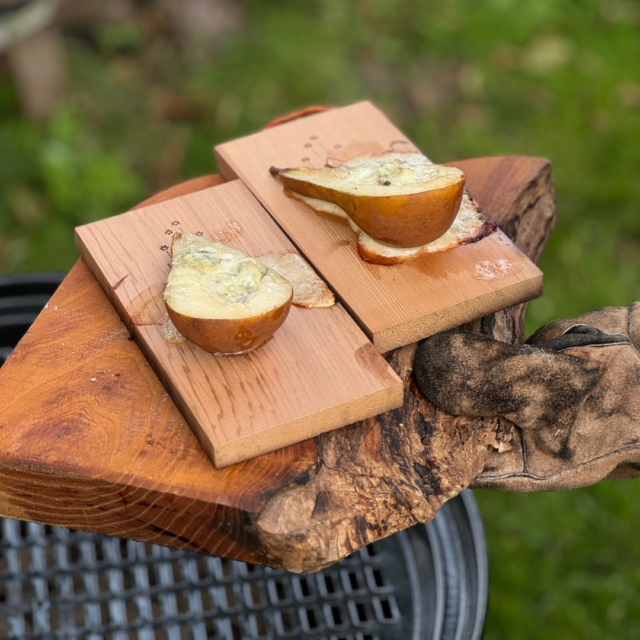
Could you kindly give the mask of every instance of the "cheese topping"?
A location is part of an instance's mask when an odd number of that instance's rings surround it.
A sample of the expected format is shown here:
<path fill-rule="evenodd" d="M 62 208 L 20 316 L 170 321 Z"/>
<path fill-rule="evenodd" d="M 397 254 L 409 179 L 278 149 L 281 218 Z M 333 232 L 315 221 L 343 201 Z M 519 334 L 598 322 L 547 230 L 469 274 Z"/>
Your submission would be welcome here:
<path fill-rule="evenodd" d="M 369 157 L 363 155 L 337 167 L 324 167 L 317 169 L 290 169 L 285 172 L 288 177 L 307 181 L 319 186 L 342 191 L 356 193 L 363 196 L 389 196 L 387 187 L 394 186 L 393 195 L 404 195 L 438 189 L 458 182 L 465 174 L 458 168 L 434 164 L 421 153 L 389 153 L 381 156 Z"/>
<path fill-rule="evenodd" d="M 291 285 L 277 273 L 255 259 L 220 243 L 210 241 L 193 234 L 183 234 L 176 237 L 172 246 L 173 261 L 164 295 L 164 299 L 174 311 L 193 317 L 208 319 L 216 319 L 249 317 L 265 313 L 283 304 L 292 294 Z"/>

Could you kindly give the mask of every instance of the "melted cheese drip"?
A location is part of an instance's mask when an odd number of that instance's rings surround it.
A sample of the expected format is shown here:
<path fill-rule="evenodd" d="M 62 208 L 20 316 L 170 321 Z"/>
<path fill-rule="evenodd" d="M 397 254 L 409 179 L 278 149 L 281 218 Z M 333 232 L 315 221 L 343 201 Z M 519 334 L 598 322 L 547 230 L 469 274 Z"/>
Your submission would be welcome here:
<path fill-rule="evenodd" d="M 335 302 L 334 295 L 324 282 L 299 254 L 271 254 L 258 257 L 260 261 L 278 273 L 293 286 L 293 305 L 308 308 L 324 308 L 333 306 Z"/>
<path fill-rule="evenodd" d="M 187 339 L 180 333 L 171 320 L 168 314 L 169 313 L 165 313 L 161 323 L 165 340 L 169 343 L 174 344 L 183 344 L 187 342 Z"/>
<path fill-rule="evenodd" d="M 176 238 L 172 247 L 173 261 L 164 295 L 165 301 L 176 311 L 192 317 L 212 319 L 251 317 L 267 312 L 285 303 L 292 293 L 291 285 L 277 273 L 253 258 L 247 257 L 241 252 L 219 243 L 213 242 L 192 234 L 184 234 Z"/>

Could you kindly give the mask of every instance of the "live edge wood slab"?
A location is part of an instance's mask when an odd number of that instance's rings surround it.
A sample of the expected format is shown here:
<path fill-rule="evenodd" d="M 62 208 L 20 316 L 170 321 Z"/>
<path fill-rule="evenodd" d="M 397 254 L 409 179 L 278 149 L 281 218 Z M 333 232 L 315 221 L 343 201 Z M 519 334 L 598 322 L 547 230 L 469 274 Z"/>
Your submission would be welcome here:
<path fill-rule="evenodd" d="M 465 488 L 482 469 L 488 452 L 509 436 L 510 422 L 447 416 L 423 398 L 412 383 L 411 368 L 414 344 L 387 354 L 388 360 L 405 383 L 405 407 L 223 470 L 215 470 L 84 262 L 80 259 L 0 373 L 0 515 L 89 530 L 299 571 L 314 571 L 375 540 L 433 517 L 444 502 Z M 549 163 L 543 160 L 523 157 L 499 157 L 453 162 L 467 173 L 470 191 L 520 249 L 536 262 L 556 217 Z M 513 343 L 523 338 L 524 304 L 488 316 L 466 327 Z M 208 176 L 151 199 L 157 201 L 213 185 L 222 179 Z"/>
<path fill-rule="evenodd" d="M 226 467 L 403 405 L 403 383 L 340 304 L 320 309 L 292 307 L 286 321 L 271 341 L 256 351 L 232 357 L 216 357 L 190 342 L 178 345 L 167 342 L 162 324 L 168 313 L 162 297 L 171 266 L 169 243 L 175 232 L 197 233 L 210 240 L 218 240 L 251 256 L 298 253 L 261 205 L 241 182 L 237 180 L 76 228 L 76 240 L 85 261 L 131 332 L 137 343 L 216 467 Z"/>

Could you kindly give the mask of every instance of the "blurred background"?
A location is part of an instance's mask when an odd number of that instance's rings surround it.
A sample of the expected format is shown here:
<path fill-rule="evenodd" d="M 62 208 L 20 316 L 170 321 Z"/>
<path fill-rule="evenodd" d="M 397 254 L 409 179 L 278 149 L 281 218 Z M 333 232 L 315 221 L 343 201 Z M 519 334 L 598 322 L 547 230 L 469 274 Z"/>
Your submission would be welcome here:
<path fill-rule="evenodd" d="M 551 159 L 560 218 L 540 262 L 545 274 L 545 294 L 528 307 L 527 334 L 554 317 L 570 317 L 605 305 L 627 305 L 640 297 L 640 2 L 633 0 L 446 0 L 322 0 L 265 2 L 257 0 L 97 0 L 32 1 L 29 17 L 17 25 L 8 19 L 17 0 L 0 0 L 0 273 L 69 269 L 78 257 L 73 235 L 74 226 L 122 212 L 155 192 L 186 179 L 216 171 L 212 145 L 257 130 L 274 117 L 311 104 L 341 105 L 365 98 L 373 100 L 436 162 L 479 156 L 509 154 L 542 156 Z M 555 494 L 511 495 L 490 491 L 475 492 L 483 512 L 491 558 L 490 598 L 486 640 L 525 638 L 640 638 L 640 482 L 607 482 L 589 489 Z"/>

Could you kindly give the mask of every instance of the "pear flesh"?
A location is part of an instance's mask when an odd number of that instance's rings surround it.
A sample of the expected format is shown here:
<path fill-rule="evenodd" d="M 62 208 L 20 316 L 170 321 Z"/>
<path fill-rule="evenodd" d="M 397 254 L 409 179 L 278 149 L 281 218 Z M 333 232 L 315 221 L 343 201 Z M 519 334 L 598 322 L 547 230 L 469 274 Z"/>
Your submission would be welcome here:
<path fill-rule="evenodd" d="M 412 260 L 425 253 L 435 253 L 449 250 L 459 246 L 474 243 L 491 234 L 498 228 L 494 220 L 482 212 L 478 204 L 468 193 L 464 193 L 460 208 L 450 228 L 440 237 L 434 241 L 420 247 L 411 248 L 393 247 L 377 241 L 360 229 L 342 209 L 333 203 L 301 196 L 292 192 L 287 192 L 288 196 L 300 201 L 319 213 L 328 214 L 346 220 L 352 229 L 357 235 L 357 248 L 359 256 L 365 261 L 370 263 L 389 266 Z"/>
<path fill-rule="evenodd" d="M 192 234 L 176 234 L 172 244 L 172 265 L 164 295 L 165 302 L 169 316 L 178 331 L 190 341 L 217 355 L 228 355 L 242 353 L 258 348 L 267 342 L 286 319 L 292 302 L 293 292 L 291 285 L 277 273 L 254 258 L 249 257 L 237 250 Z"/>
<path fill-rule="evenodd" d="M 271 170 L 289 192 L 307 198 L 324 201 L 341 209 L 363 232 L 380 243 L 401 248 L 416 248 L 432 242 L 444 234 L 452 224 L 460 207 L 465 183 L 464 173 L 457 168 L 433 164 L 421 153 L 387 153 L 376 156 L 360 156 L 338 167 L 275 169 Z"/>

